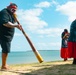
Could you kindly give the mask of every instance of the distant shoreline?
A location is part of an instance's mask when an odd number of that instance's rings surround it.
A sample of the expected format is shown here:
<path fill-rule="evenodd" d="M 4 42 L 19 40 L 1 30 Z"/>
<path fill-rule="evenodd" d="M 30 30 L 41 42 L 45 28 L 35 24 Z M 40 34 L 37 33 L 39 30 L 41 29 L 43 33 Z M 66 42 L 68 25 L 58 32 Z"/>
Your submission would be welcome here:
<path fill-rule="evenodd" d="M 35 55 L 33 51 L 28 51 L 24 52 L 13 52 L 9 53 L 7 61 L 7 64 L 11 64 L 9 65 L 16 64 L 22 64 L 33 63 L 37 63 L 35 62 L 39 63 L 39 62 Z M 45 50 L 43 51 L 44 50 L 40 51 L 39 52 L 44 61 L 45 62 L 58 61 L 58 60 L 61 61 L 59 60 L 63 61 L 63 60 L 60 56 L 60 51 L 56 50 Z M 0 59 L 0 66 L 1 64 L 1 58 Z M 1 57 L 1 53 L 0 56 Z M 32 59 L 32 60 L 31 61 L 31 59 Z M 70 59 L 69 58 L 69 60 L 70 60 Z"/>
<path fill-rule="evenodd" d="M 9 53 L 14 52 L 24 52 L 33 51 L 31 50 L 20 51 L 14 51 L 16 50 L 12 51 Z M 60 51 L 58 50 L 37 50 L 40 51 Z M 0 52 L 1 54 L 1 50 Z"/>

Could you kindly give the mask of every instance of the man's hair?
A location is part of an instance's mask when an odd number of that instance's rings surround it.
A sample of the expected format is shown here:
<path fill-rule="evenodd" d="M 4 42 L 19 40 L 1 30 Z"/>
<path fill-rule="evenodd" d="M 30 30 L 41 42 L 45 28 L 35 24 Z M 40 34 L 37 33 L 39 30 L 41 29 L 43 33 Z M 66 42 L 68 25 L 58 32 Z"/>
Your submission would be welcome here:
<path fill-rule="evenodd" d="M 12 3 L 8 6 L 13 6 L 13 5 L 17 7 L 19 7 L 14 3 Z"/>

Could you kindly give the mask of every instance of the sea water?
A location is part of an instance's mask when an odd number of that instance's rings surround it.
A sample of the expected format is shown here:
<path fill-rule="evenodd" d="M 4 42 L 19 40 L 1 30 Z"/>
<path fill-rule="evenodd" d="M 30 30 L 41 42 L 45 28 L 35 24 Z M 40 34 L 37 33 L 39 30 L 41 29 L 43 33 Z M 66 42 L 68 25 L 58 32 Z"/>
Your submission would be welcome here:
<path fill-rule="evenodd" d="M 8 64 L 22 64 L 31 63 L 35 63 L 39 62 L 35 55 L 33 51 L 29 50 L 31 51 L 27 51 L 23 52 L 25 51 L 17 52 L 13 52 L 9 53 L 7 61 Z M 45 63 L 46 62 L 59 60 L 63 60 L 62 59 L 60 56 L 60 51 L 58 50 L 40 50 L 37 52 L 39 52 Z M 1 52 L 0 54 L 0 66 L 1 64 Z"/>

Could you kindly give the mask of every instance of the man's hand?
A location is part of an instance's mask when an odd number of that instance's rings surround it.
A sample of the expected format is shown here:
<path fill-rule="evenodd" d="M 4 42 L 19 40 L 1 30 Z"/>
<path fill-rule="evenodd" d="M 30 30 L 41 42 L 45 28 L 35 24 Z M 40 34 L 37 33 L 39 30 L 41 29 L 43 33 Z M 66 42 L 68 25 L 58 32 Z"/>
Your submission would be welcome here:
<path fill-rule="evenodd" d="M 23 29 L 21 25 L 20 24 L 16 26 L 19 30 L 22 30 Z"/>

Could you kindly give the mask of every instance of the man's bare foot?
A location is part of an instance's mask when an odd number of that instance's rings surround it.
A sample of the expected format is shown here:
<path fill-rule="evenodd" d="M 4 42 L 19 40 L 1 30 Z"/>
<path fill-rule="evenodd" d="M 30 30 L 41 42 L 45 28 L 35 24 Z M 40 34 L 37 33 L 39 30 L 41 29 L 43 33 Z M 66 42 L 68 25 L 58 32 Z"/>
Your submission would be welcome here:
<path fill-rule="evenodd" d="M 2 70 L 9 70 L 9 68 L 7 64 L 6 66 L 2 66 L 1 69 Z"/>

